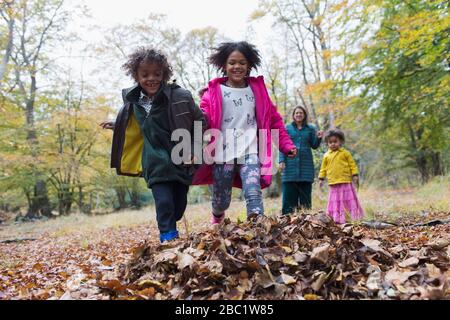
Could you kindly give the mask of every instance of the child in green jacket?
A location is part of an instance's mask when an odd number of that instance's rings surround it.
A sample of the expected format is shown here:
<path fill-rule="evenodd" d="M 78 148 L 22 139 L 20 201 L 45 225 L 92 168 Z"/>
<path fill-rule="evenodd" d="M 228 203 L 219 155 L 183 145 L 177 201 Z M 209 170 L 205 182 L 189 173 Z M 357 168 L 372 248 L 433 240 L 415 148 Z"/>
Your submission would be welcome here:
<path fill-rule="evenodd" d="M 116 122 L 105 122 L 101 123 L 102 128 L 114 129 L 112 160 L 112 167 L 117 169 L 118 174 L 142 176 L 152 191 L 155 202 L 157 219 L 161 242 L 169 241 L 179 237 L 176 224 L 183 216 L 187 203 L 187 195 L 194 172 L 191 160 L 189 164 L 177 164 L 172 158 L 172 152 L 176 144 L 172 139 L 172 133 L 178 129 L 186 129 L 193 139 L 194 122 L 198 121 L 201 127 L 205 126 L 202 112 L 194 102 L 191 93 L 175 84 L 167 83 L 172 74 L 172 69 L 165 55 L 158 50 L 142 47 L 130 55 L 128 60 L 123 66 L 127 73 L 136 81 L 136 85 L 131 88 L 123 90 L 124 106 L 119 113 Z M 195 158 L 189 154 L 189 159 Z"/>

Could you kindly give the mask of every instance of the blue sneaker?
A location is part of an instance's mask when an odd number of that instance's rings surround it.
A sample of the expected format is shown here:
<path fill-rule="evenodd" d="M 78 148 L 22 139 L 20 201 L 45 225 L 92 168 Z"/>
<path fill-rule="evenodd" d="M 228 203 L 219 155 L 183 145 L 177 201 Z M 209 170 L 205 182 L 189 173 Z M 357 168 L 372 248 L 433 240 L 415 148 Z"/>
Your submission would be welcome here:
<path fill-rule="evenodd" d="M 161 233 L 160 236 L 160 242 L 162 243 L 173 240 L 179 238 L 179 234 L 177 230 L 173 231 L 170 231 L 166 233 Z"/>

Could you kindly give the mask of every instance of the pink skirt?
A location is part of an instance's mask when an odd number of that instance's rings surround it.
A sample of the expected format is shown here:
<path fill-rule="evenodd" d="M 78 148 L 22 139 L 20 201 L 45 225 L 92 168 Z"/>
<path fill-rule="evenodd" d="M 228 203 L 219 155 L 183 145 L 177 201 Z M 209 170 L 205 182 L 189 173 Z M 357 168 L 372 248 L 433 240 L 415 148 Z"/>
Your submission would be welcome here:
<path fill-rule="evenodd" d="M 346 213 L 348 212 L 353 220 L 359 220 L 363 218 L 364 212 L 358 200 L 356 192 L 354 187 L 352 183 L 342 183 L 344 184 L 329 185 L 330 189 L 328 205 L 327 210 L 329 216 L 337 223 L 342 224 L 346 222 Z"/>

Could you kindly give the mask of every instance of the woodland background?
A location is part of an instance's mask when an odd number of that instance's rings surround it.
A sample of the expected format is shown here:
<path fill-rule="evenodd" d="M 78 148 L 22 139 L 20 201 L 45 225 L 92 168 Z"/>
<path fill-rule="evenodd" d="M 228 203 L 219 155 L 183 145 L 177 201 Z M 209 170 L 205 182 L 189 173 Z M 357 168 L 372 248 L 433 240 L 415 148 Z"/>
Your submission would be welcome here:
<path fill-rule="evenodd" d="M 131 51 L 139 45 L 152 44 L 166 52 L 172 62 L 178 83 L 195 93 L 217 74 L 207 62 L 211 49 L 226 38 L 214 27 L 181 32 L 166 24 L 164 16 L 149 12 L 148 19 L 121 24 L 103 31 L 104 37 L 94 43 L 82 43 L 80 35 L 66 27 L 75 15 L 89 15 L 88 10 L 81 5 L 73 6 L 62 0 L 2 0 L 0 10 L 0 55 L 0 210 L 20 213 L 29 217 L 67 215 L 74 211 L 89 213 L 143 206 L 153 201 L 144 183 L 138 179 L 119 177 L 108 167 L 112 132 L 100 130 L 98 122 L 114 116 L 120 106 L 120 89 L 125 86 L 119 68 Z M 347 147 L 353 152 L 361 170 L 364 187 L 372 186 L 396 188 L 421 185 L 448 172 L 449 146 L 450 28 L 449 5 L 448 1 L 364 1 L 306 1 L 283 0 L 279 1 L 261 1 L 250 18 L 250 27 L 261 19 L 269 19 L 273 24 L 273 47 L 261 48 L 264 65 L 259 72 L 265 76 L 273 100 L 288 123 L 292 107 L 299 104 L 307 105 L 313 123 L 323 130 L 335 125 L 346 131 L 348 138 Z M 63 61 L 81 57 L 82 62 L 94 63 L 97 67 L 88 74 Z M 192 188 L 190 202 L 208 201 L 208 189 Z M 279 196 L 281 186 L 277 182 L 267 194 L 273 197 Z M 326 148 L 322 147 L 316 154 L 317 167 Z M 81 51 L 68 51 L 69 43 L 77 43 Z"/>
<path fill-rule="evenodd" d="M 113 119 L 120 105 L 120 90 L 127 85 L 120 67 L 134 48 L 141 45 L 153 45 L 165 51 L 170 57 L 177 82 L 195 94 L 218 74 L 206 61 L 213 47 L 226 39 L 219 30 L 211 27 L 192 30 L 177 30 L 166 23 L 164 15 L 148 11 L 148 18 L 121 24 L 102 30 L 103 38 L 87 44 L 78 29 L 70 26 L 76 16 L 89 17 L 89 12 L 82 3 L 59 0 L 1 0 L 0 7 L 0 213 L 29 218 L 62 216 L 77 212 L 88 214 L 101 213 L 128 208 L 140 208 L 152 203 L 152 196 L 142 180 L 117 176 L 109 167 L 111 132 L 100 128 L 97 124 L 105 119 Z M 348 135 L 346 147 L 353 153 L 361 171 L 363 189 L 390 189 L 416 188 L 433 180 L 446 182 L 449 163 L 450 18 L 448 1 L 428 0 L 338 0 L 282 0 L 278 1 L 261 1 L 249 19 L 247 37 L 251 42 L 253 29 L 263 20 L 272 23 L 271 46 L 260 48 L 264 64 L 259 73 L 264 75 L 274 102 L 288 124 L 291 110 L 297 104 L 307 105 L 312 123 L 324 131 L 332 126 L 341 127 Z M 209 202 L 209 189 L 202 187 L 193 187 L 189 195 L 191 203 Z M 278 175 L 276 182 L 266 194 L 269 198 L 281 194 Z M 318 167 L 326 147 L 322 146 L 314 155 Z M 103 28 L 93 22 L 88 28 Z M 75 58 L 80 64 L 70 63 Z"/>
<path fill-rule="evenodd" d="M 450 115 L 450 2 L 434 0 L 294 0 L 260 1 L 249 17 L 243 39 L 227 39 L 219 29 L 212 27 L 190 30 L 179 30 L 168 23 L 168 17 L 156 12 L 146 12 L 146 19 L 123 19 L 122 23 L 109 27 L 99 24 L 90 14 L 86 2 L 63 0 L 0 0 L 0 299 L 300 299 L 449 299 L 450 217 L 449 133 Z M 341 226 L 334 225 L 325 213 L 327 194 L 314 186 L 312 210 L 281 218 L 280 175 L 265 193 L 265 216 L 253 224 L 246 221 L 246 207 L 239 190 L 234 190 L 234 198 L 224 225 L 218 231 L 210 230 L 210 195 L 208 187 L 191 187 L 184 221 L 178 226 L 182 239 L 166 247 L 159 244 L 152 196 L 142 179 L 120 177 L 109 167 L 112 131 L 100 129 L 100 121 L 114 118 L 121 105 L 121 89 L 133 84 L 120 67 L 136 46 L 152 45 L 165 51 L 172 62 L 175 80 L 195 94 L 218 74 L 206 61 L 214 46 L 225 40 L 256 40 L 263 25 L 268 26 L 263 45 L 257 42 L 264 62 L 257 74 L 264 74 L 272 99 L 288 124 L 293 106 L 306 105 L 312 123 L 322 130 L 337 126 L 346 132 L 346 146 L 352 153 L 360 168 L 362 184 L 358 196 L 366 213 L 365 221 Z M 323 144 L 315 153 L 316 169 L 327 149 Z M 199 7 L 195 13 L 209 14 Z"/>

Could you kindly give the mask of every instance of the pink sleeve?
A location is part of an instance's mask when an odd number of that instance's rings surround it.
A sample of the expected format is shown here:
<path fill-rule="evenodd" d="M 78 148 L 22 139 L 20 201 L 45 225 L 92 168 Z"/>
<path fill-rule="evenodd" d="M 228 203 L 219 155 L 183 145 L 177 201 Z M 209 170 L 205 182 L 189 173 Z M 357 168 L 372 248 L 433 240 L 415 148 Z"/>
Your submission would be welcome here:
<path fill-rule="evenodd" d="M 200 108 L 202 111 L 205 117 L 206 123 L 206 129 L 210 128 L 210 115 L 211 117 L 210 111 L 210 107 L 211 103 L 210 102 L 210 98 L 211 98 L 209 90 L 206 90 L 202 96 L 200 103 Z"/>
<path fill-rule="evenodd" d="M 270 112 L 271 120 L 270 118 L 271 124 L 271 129 L 278 129 L 279 131 L 279 147 L 281 152 L 287 155 L 291 150 L 295 148 L 295 146 L 286 130 L 283 120 L 281 116 L 277 110 L 275 105 L 270 100 Z"/>

